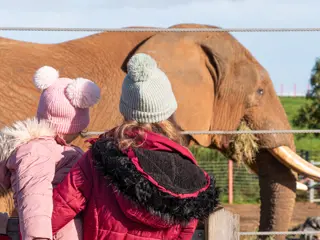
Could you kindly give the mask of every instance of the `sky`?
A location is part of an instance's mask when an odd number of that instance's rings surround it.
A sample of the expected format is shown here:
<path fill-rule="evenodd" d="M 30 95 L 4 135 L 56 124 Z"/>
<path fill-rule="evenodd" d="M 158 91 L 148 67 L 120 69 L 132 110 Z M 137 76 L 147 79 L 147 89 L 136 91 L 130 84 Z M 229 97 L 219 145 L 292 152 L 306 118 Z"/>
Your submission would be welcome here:
<path fill-rule="evenodd" d="M 57 0 L 53 1 L 33 0 L 26 1 L 20 0 L 0 0 L 0 12 L 1 18 L 0 27 L 36 27 L 119 28 L 133 26 L 166 27 L 180 23 L 194 23 L 214 25 L 224 28 L 300 28 L 320 27 L 320 0 L 199 0 L 195 1 L 189 0 L 163 0 L 159 1 L 143 0 Z M 296 95 L 304 95 L 308 88 L 311 71 L 317 57 L 320 57 L 320 32 L 270 32 L 256 33 L 230 33 L 245 46 L 268 71 L 278 94 L 293 95 L 296 88 Z M 44 32 L 0 31 L 0 36 L 19 40 L 43 43 L 57 43 L 93 34 L 95 32 Z"/>

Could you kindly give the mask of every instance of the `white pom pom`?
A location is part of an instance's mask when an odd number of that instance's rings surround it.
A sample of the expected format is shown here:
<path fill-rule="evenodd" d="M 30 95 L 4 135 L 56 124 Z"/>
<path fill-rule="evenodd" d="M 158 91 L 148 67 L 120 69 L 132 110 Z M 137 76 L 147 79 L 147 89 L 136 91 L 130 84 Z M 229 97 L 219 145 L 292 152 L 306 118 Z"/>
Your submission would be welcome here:
<path fill-rule="evenodd" d="M 87 79 L 81 78 L 77 78 L 71 83 L 67 86 L 66 91 L 66 95 L 69 100 L 74 107 L 81 108 L 88 108 L 92 106 L 97 103 L 100 98 L 100 88 L 93 82 Z"/>
<path fill-rule="evenodd" d="M 127 68 L 128 74 L 133 82 L 140 82 L 147 81 L 153 73 L 156 68 L 157 70 L 157 64 L 155 60 L 150 56 L 146 54 L 142 53 L 138 53 L 131 57 L 132 58 L 128 61 Z"/>
<path fill-rule="evenodd" d="M 42 90 L 46 89 L 54 83 L 59 77 L 59 72 L 55 69 L 49 66 L 44 66 L 39 69 L 36 72 L 34 76 L 33 81 L 35 85 L 37 88 Z"/>

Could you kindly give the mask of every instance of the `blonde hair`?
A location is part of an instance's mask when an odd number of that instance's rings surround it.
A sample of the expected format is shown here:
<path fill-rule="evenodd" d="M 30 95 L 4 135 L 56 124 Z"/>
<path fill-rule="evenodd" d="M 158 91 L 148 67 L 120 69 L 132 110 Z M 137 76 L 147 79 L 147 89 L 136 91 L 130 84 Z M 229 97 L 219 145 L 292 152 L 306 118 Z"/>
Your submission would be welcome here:
<path fill-rule="evenodd" d="M 117 142 L 119 149 L 123 150 L 131 147 L 135 148 L 140 147 L 143 143 L 145 134 L 147 131 L 156 133 L 162 135 L 179 144 L 185 146 L 186 144 L 186 140 L 183 135 L 179 134 L 181 129 L 176 122 L 172 115 L 169 119 L 156 123 L 140 123 L 136 121 L 130 120 L 131 121 L 126 121 L 122 124 L 114 129 L 115 130 L 111 132 L 107 132 L 103 135 L 106 137 L 111 137 Z M 133 138 L 127 134 L 133 131 L 138 132 L 137 136 Z"/>

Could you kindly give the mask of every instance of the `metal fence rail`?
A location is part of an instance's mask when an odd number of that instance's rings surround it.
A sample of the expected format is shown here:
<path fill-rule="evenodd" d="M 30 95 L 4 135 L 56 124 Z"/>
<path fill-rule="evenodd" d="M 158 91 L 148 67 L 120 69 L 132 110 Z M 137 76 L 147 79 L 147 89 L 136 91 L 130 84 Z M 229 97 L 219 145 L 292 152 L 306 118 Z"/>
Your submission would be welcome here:
<path fill-rule="evenodd" d="M 227 135 L 248 134 L 295 134 L 320 133 L 320 129 L 310 129 L 306 130 L 300 129 L 302 130 L 259 130 L 233 131 L 217 131 L 219 130 L 212 131 L 204 131 L 200 130 L 190 131 L 182 131 L 181 134 L 186 135 L 201 135 L 205 134 L 214 135 Z M 106 132 L 100 131 L 92 131 L 88 132 L 85 132 L 81 134 L 83 137 L 87 137 L 91 136 L 98 135 L 105 133 Z"/>
<path fill-rule="evenodd" d="M 292 237 L 293 236 L 303 235 L 308 236 L 313 236 L 320 233 L 320 231 L 286 231 L 264 232 L 241 232 L 239 229 L 240 219 L 239 215 L 231 212 L 222 208 L 217 210 L 212 214 L 209 217 L 205 227 L 207 239 L 235 240 L 246 239 L 246 236 L 271 236 L 284 235 Z"/>
<path fill-rule="evenodd" d="M 287 231 L 285 232 L 276 231 L 272 232 L 239 232 L 239 235 L 242 236 L 254 236 L 252 235 L 259 236 L 264 236 L 281 235 L 309 235 L 320 234 L 320 231 Z"/>
<path fill-rule="evenodd" d="M 139 27 L 135 28 L 70 28 L 48 27 L 0 27 L 0 31 L 55 31 L 62 32 L 60 31 L 77 32 L 316 32 L 320 31 L 320 28 L 155 28 L 150 27 L 144 28 Z"/>
<path fill-rule="evenodd" d="M 0 27 L 0 31 L 51 31 L 58 32 L 319 32 L 320 28 L 64 28 L 32 27 Z M 254 175 L 247 172 L 246 168 L 242 166 L 233 168 L 233 184 L 235 191 L 235 198 L 245 195 L 250 198 L 255 197 L 258 193 L 257 189 L 259 189 L 258 178 Z M 263 130 L 241 131 L 183 131 L 182 134 L 187 135 L 209 134 L 216 135 L 254 134 L 295 134 L 320 133 L 320 129 L 316 129 L 312 130 Z M 228 177 L 225 173 L 228 168 L 228 161 L 221 161 L 214 164 L 204 161 L 200 165 L 209 172 L 214 173 L 217 179 L 217 186 L 228 186 Z M 320 231 L 298 231 L 276 232 L 242 232 L 238 231 L 237 234 L 238 238 L 241 236 L 262 236 L 285 235 L 313 235 L 320 234 Z M 19 234 L 18 219 L 13 217 L 10 221 L 8 236 L 9 234 L 13 240 L 19 239 Z M 314 187 L 310 187 L 310 201 L 315 202 L 320 202 L 320 197 L 319 199 L 315 197 L 315 191 Z M 88 132 L 82 134 L 83 137 L 87 137 L 104 133 L 105 132 Z M 216 218 L 216 223 L 222 222 L 220 218 Z M 311 186 L 315 185 L 313 180 L 311 180 Z M 320 165 L 315 162 L 311 162 L 316 165 Z M 243 184 L 244 181 L 251 184 Z M 221 230 L 221 228 L 217 228 L 217 230 Z M 228 240 L 235 240 L 233 239 L 225 239 Z M 228 189 L 223 190 L 228 191 Z"/>

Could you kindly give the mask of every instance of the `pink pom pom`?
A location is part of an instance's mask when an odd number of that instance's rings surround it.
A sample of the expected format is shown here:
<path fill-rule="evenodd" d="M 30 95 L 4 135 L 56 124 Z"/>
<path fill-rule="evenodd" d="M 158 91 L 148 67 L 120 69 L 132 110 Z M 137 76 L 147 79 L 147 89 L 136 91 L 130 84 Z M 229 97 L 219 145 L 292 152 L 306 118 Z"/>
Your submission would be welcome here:
<path fill-rule="evenodd" d="M 73 82 L 68 85 L 66 89 L 66 95 L 69 100 L 74 107 L 83 108 L 88 108 L 92 106 L 97 103 L 100 98 L 100 88 L 93 82 L 87 79 L 81 78 L 76 78 Z"/>

